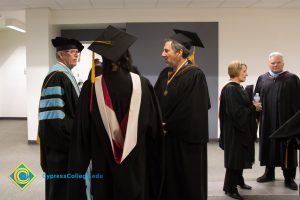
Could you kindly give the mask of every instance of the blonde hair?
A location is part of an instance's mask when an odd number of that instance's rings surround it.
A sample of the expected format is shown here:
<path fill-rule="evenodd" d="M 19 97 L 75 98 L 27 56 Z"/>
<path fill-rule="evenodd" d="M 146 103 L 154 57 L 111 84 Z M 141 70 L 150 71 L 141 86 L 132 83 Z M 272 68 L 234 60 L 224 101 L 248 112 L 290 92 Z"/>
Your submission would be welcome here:
<path fill-rule="evenodd" d="M 241 71 L 243 66 L 245 66 L 247 69 L 247 65 L 244 63 L 238 60 L 234 60 L 236 61 L 233 61 L 229 64 L 228 69 L 228 73 L 230 77 L 230 78 L 234 78 L 238 76 L 239 76 L 240 71 Z"/>

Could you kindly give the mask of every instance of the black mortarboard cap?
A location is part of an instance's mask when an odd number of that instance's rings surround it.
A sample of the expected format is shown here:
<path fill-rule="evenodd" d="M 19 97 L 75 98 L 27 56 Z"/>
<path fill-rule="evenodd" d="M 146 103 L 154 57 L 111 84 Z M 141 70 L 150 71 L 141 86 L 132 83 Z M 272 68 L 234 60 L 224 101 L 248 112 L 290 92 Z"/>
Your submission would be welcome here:
<path fill-rule="evenodd" d="M 129 34 L 125 32 L 110 25 L 103 32 L 88 48 L 89 49 L 94 52 L 114 62 L 117 62 L 120 58 L 137 39 L 136 37 Z"/>
<path fill-rule="evenodd" d="M 202 42 L 198 36 L 197 33 L 183 30 L 174 29 L 174 32 L 177 33 L 169 38 L 172 39 L 178 42 L 184 46 L 189 50 L 192 46 L 196 46 L 204 48 L 204 46 Z"/>
<path fill-rule="evenodd" d="M 299 138 L 300 140 L 300 111 L 299 111 L 294 115 L 281 126 L 269 137 L 271 138 L 286 139 L 295 138 Z"/>
<path fill-rule="evenodd" d="M 52 39 L 52 43 L 53 45 L 56 49 L 56 51 L 59 51 L 73 49 L 78 49 L 78 51 L 82 51 L 84 47 L 82 44 L 82 43 L 75 39 L 70 39 L 62 37 L 57 37 L 54 39 Z"/>

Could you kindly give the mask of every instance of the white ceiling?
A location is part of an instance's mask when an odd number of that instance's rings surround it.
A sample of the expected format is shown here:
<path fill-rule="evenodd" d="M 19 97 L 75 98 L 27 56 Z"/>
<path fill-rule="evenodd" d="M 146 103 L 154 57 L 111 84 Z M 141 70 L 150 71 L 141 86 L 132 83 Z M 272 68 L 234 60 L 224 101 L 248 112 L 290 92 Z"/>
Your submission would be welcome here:
<path fill-rule="evenodd" d="M 0 29 L 4 27 L 3 21 L 8 18 L 13 18 L 25 23 L 25 8 L 48 8 L 53 10 L 92 9 L 144 9 L 150 8 L 154 9 L 159 8 L 247 8 L 282 9 L 300 9 L 300 0 L 0 0 Z"/>
<path fill-rule="evenodd" d="M 36 8 L 47 7 L 54 10 L 73 9 L 92 9 L 115 8 L 150 8 L 183 7 L 187 8 L 191 7 L 208 8 L 300 8 L 300 0 L 0 0 L 0 11 L 15 10 L 20 10 L 28 8 Z"/>

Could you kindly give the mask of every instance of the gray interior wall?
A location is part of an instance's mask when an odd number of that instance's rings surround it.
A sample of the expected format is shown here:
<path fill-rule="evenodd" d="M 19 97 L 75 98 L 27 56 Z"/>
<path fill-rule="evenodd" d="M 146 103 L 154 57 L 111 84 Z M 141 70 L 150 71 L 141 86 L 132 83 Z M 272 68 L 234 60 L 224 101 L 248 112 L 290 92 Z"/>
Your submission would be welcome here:
<path fill-rule="evenodd" d="M 137 66 L 141 73 L 150 80 L 153 85 L 154 85 L 160 72 L 166 65 L 161 56 L 163 45 L 163 40 L 169 36 L 174 35 L 173 28 L 192 31 L 197 33 L 204 44 L 205 48 L 197 48 L 195 58 L 197 63 L 205 73 L 208 85 L 212 107 L 209 111 L 209 138 L 214 139 L 218 138 L 218 67 L 219 63 L 218 58 L 218 22 L 166 22 L 162 23 L 126 23 L 126 31 L 138 37 L 138 39 L 130 49 L 134 62 L 133 64 Z M 75 38 L 82 41 L 93 41 L 104 29 L 74 29 L 72 30 L 62 30 L 61 32 L 63 37 Z"/>
<path fill-rule="evenodd" d="M 127 23 L 126 27 L 126 31 L 138 37 L 138 39 L 130 49 L 134 63 L 137 66 L 141 73 L 149 79 L 153 85 L 155 84 L 157 77 L 160 72 L 166 65 L 161 56 L 161 54 L 163 47 L 163 40 L 169 36 L 174 35 L 173 29 L 180 29 L 192 31 L 197 33 L 204 44 L 205 48 L 197 48 L 195 56 L 196 62 L 204 72 L 206 76 L 209 90 L 212 107 L 209 112 L 209 138 L 214 139 L 218 138 L 218 64 L 218 22 L 166 22 L 164 23 Z"/>

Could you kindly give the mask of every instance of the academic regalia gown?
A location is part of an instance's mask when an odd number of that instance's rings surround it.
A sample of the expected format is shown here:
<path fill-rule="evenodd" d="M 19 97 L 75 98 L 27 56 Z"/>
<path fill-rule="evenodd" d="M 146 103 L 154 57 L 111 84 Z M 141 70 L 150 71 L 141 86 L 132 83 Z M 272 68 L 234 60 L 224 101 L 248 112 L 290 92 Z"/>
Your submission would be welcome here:
<path fill-rule="evenodd" d="M 254 161 L 255 154 L 254 153 L 254 143 L 256 139 L 256 135 L 257 127 L 255 113 L 255 107 L 249 98 L 245 90 L 239 84 L 234 82 L 231 82 L 224 86 L 222 90 L 220 98 L 219 116 L 220 122 L 220 146 L 224 151 L 224 160 L 225 168 L 237 170 L 243 170 L 241 169 L 251 168 Z"/>
<path fill-rule="evenodd" d="M 257 81 L 255 92 L 260 94 L 262 105 L 262 111 L 259 118 L 259 122 L 260 152 L 259 157 L 261 165 L 273 167 L 280 166 L 285 169 L 294 168 L 297 166 L 297 151 L 285 142 L 277 140 L 270 140 L 269 136 L 300 109 L 300 83 L 299 79 L 296 75 L 287 71 L 280 74 L 278 77 L 274 78 L 268 73 L 260 76 Z M 287 167 L 285 162 L 287 158 Z"/>
<path fill-rule="evenodd" d="M 92 171 L 92 175 L 102 174 L 102 178 L 91 178 L 91 192 L 94 200 L 154 200 L 158 199 L 161 192 L 163 173 L 162 168 L 163 162 L 163 135 L 161 123 L 160 110 L 152 87 L 147 79 L 140 77 L 141 83 L 141 98 L 140 105 L 134 105 L 134 108 L 139 108 L 138 119 L 126 127 L 137 125 L 137 136 L 136 145 L 121 163 L 116 162 L 116 156 L 106 129 L 105 121 L 102 117 L 98 107 L 100 99 L 96 98 L 95 86 L 91 86 L 91 82 L 85 82 L 82 89 L 79 101 L 79 105 L 71 140 L 70 149 L 69 174 L 84 174 L 91 160 Z M 122 120 L 128 111 L 132 109 L 130 106 L 132 93 L 132 85 L 129 73 L 112 72 L 116 74 L 106 74 L 100 77 L 104 77 L 113 108 L 120 125 Z M 69 194 L 68 199 L 73 200 L 82 200 L 86 199 L 85 185 L 84 180 L 78 179 L 69 179 Z M 95 85 L 99 84 L 99 77 L 97 77 Z M 92 102 L 89 100 L 92 96 Z M 130 118 L 131 112 L 128 113 Z"/>
<path fill-rule="evenodd" d="M 205 76 L 201 69 L 193 65 L 189 64 L 182 68 L 167 86 L 168 74 L 171 68 L 165 68 L 160 74 L 155 86 L 155 91 L 159 100 L 163 115 L 164 128 L 166 132 L 165 139 L 166 159 L 164 191 L 166 200 L 180 200 L 184 199 L 193 200 L 202 200 L 207 199 L 207 153 L 208 131 L 208 110 L 210 107 L 210 103 L 208 90 Z"/>
<path fill-rule="evenodd" d="M 66 174 L 68 161 L 69 140 L 78 101 L 79 91 L 76 81 L 71 71 L 67 67 L 60 64 L 55 64 L 50 70 L 44 81 L 42 89 L 39 107 L 39 127 L 38 131 L 40 139 L 41 157 L 41 167 L 46 174 Z M 45 200 L 66 200 L 67 180 L 65 179 L 52 179 L 50 180 L 46 180 L 46 189 Z"/>
<path fill-rule="evenodd" d="M 95 75 L 96 77 L 101 75 L 103 70 L 103 67 L 97 66 L 95 68 Z M 91 73 L 92 69 L 91 69 L 88 75 L 88 80 L 91 80 Z"/>
<path fill-rule="evenodd" d="M 288 120 L 273 133 L 270 137 L 270 138 L 277 139 L 290 139 L 294 140 L 294 147 L 300 149 L 300 109 L 297 113 Z"/>
<path fill-rule="evenodd" d="M 99 67 L 99 66 L 97 67 L 96 65 L 95 70 L 95 75 L 96 77 L 101 75 L 103 70 L 103 67 Z M 136 74 L 141 75 L 141 74 L 136 66 L 132 66 L 131 72 L 135 73 Z M 91 69 L 88 76 L 88 80 L 91 80 Z"/>
<path fill-rule="evenodd" d="M 296 149 L 300 149 L 300 111 L 299 111 L 281 126 L 270 136 L 271 139 L 284 140 L 291 140 L 290 145 L 291 145 Z M 300 151 L 299 153 L 299 162 L 300 160 Z M 299 183 L 299 187 L 300 189 L 300 185 Z"/>

